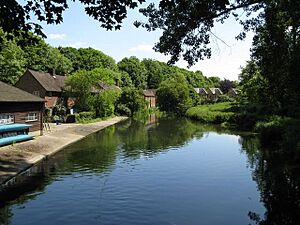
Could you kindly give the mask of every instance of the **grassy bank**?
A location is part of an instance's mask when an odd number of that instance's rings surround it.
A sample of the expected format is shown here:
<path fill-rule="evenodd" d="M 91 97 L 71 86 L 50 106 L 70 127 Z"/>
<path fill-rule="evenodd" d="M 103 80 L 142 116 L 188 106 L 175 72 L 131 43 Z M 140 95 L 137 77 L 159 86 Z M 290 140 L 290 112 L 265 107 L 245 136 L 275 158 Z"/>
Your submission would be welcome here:
<path fill-rule="evenodd" d="M 246 111 L 241 108 L 237 107 L 234 103 L 228 102 L 222 102 L 224 103 L 219 103 L 204 105 L 193 107 L 187 110 L 186 115 L 188 118 L 206 123 L 221 124 L 224 126 L 234 128 L 240 130 L 245 130 L 254 132 L 258 133 L 260 137 L 261 143 L 264 146 L 276 145 L 281 146 L 288 146 L 289 149 L 295 149 L 300 148 L 300 120 L 293 118 L 279 116 L 269 115 L 263 115 L 259 113 Z"/>
<path fill-rule="evenodd" d="M 232 102 L 221 102 L 223 103 L 219 103 L 203 105 L 189 108 L 186 113 L 186 117 L 203 122 L 208 123 L 220 124 L 225 122 L 229 122 L 234 115 L 234 109 L 233 111 L 234 106 Z"/>

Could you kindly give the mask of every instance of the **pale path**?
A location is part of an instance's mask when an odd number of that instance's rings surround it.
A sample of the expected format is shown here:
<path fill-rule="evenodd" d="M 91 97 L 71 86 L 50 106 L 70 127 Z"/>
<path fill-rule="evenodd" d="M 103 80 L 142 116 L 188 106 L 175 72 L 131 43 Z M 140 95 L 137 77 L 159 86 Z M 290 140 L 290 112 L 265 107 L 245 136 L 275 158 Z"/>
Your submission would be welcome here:
<path fill-rule="evenodd" d="M 43 136 L 38 136 L 33 140 L 12 145 L 0 147 L 0 185 L 12 178 L 21 172 L 29 168 L 33 165 L 47 157 L 57 152 L 68 145 L 77 141 L 92 133 L 127 119 L 127 117 L 114 117 L 104 121 L 88 124 L 69 124 L 55 125 L 51 124 L 51 132 L 45 132 Z"/>

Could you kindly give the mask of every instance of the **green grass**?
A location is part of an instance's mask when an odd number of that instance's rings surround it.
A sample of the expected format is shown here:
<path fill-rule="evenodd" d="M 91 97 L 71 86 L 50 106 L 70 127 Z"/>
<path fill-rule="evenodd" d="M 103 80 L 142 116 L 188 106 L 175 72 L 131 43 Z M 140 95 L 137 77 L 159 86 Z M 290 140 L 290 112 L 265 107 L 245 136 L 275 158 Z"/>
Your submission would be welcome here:
<path fill-rule="evenodd" d="M 220 124 L 226 122 L 228 122 L 235 113 L 232 111 L 233 103 L 229 102 L 221 102 L 223 103 L 219 103 L 203 105 L 189 108 L 186 113 L 186 117 L 203 122 L 207 123 L 211 123 Z"/>

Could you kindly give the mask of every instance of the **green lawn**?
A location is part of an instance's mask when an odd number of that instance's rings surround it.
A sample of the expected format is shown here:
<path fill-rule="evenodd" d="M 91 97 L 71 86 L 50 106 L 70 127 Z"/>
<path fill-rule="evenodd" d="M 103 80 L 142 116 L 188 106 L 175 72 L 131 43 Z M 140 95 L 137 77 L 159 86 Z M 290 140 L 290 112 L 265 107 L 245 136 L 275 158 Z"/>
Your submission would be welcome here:
<path fill-rule="evenodd" d="M 213 123 L 220 124 L 224 122 L 228 122 L 230 118 L 235 114 L 232 110 L 233 104 L 232 102 L 223 102 L 221 103 L 209 104 L 205 105 L 201 105 L 194 107 L 189 108 L 186 113 L 186 116 L 189 118 L 208 123 Z"/>

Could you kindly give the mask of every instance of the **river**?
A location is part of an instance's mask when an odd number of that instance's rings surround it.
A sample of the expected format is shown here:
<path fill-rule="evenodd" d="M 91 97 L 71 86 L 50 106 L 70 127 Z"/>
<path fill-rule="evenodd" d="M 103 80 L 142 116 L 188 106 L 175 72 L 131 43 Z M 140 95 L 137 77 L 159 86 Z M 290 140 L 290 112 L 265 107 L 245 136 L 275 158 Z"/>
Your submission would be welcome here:
<path fill-rule="evenodd" d="M 45 225 L 83 225 L 87 224 L 112 225 L 211 225 L 285 224 L 296 224 L 300 217 L 300 181 L 299 164 L 289 159 L 284 159 L 268 149 L 261 149 L 259 141 L 254 135 L 229 131 L 221 128 L 201 124 L 185 119 L 159 119 L 144 123 L 128 120 L 93 134 L 78 142 L 71 145 L 16 179 L 0 196 L 0 224 Z"/>

